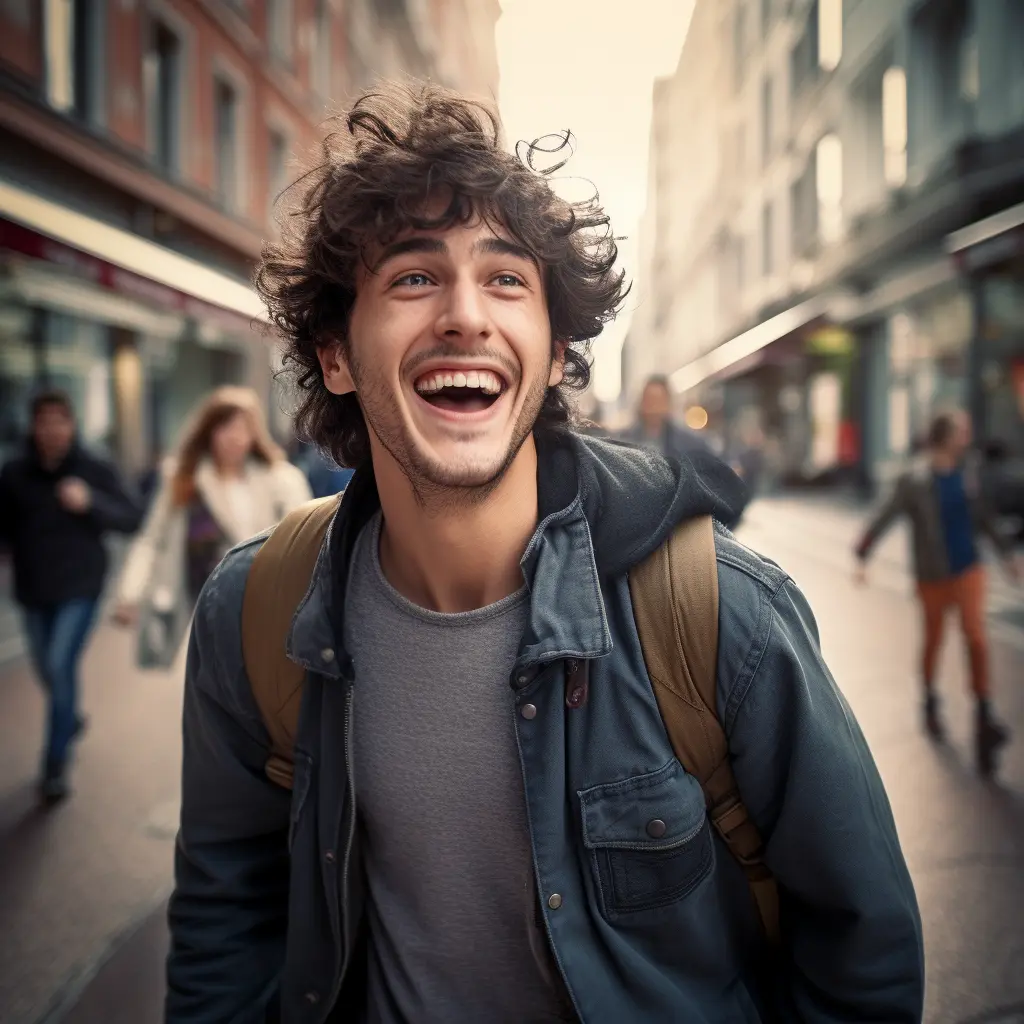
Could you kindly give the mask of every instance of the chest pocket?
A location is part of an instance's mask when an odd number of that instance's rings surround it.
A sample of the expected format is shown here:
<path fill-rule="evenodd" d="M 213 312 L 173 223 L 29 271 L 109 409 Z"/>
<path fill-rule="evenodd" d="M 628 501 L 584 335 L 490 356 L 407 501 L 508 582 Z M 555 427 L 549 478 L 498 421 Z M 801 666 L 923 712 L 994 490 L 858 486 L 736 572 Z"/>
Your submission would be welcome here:
<path fill-rule="evenodd" d="M 658 771 L 580 791 L 584 844 L 590 855 L 604 915 L 609 919 L 666 906 L 687 897 L 707 876 L 712 868 L 714 854 L 704 796 L 697 780 L 687 774 L 675 758 Z"/>

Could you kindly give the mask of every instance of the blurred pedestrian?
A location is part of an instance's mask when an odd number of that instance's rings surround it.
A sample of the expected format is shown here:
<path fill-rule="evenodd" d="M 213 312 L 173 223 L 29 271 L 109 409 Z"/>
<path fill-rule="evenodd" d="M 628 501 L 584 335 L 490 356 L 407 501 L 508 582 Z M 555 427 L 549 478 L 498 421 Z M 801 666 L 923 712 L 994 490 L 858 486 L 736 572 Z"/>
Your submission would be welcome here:
<path fill-rule="evenodd" d="M 710 445 L 698 432 L 676 421 L 671 414 L 671 393 L 668 377 L 658 374 L 648 378 L 642 391 L 635 422 L 620 434 L 622 439 L 649 450 L 655 451 L 667 458 L 692 462 L 698 470 L 721 462 Z M 747 501 L 743 501 L 733 510 L 726 514 L 728 518 L 722 522 L 731 529 L 737 527 Z"/>
<path fill-rule="evenodd" d="M 984 618 L 985 575 L 978 544 L 980 534 L 986 535 L 999 551 L 1011 576 L 1019 582 L 1021 570 L 1006 539 L 1001 534 L 981 492 L 977 461 L 969 455 L 973 427 L 967 413 L 957 410 L 939 413 L 930 425 L 922 457 L 898 479 L 892 494 L 868 527 L 855 551 L 859 561 L 857 579 L 866 580 L 866 563 L 875 544 L 898 519 L 907 518 L 911 529 L 913 563 L 924 626 L 921 678 L 923 686 L 923 720 L 927 733 L 938 741 L 945 737 L 935 676 L 947 611 L 956 608 L 962 627 L 970 660 L 970 683 L 976 702 L 975 745 L 978 768 L 987 775 L 994 769 L 997 751 L 1009 740 L 1009 730 L 996 719 L 991 708 L 988 648 Z"/>
<path fill-rule="evenodd" d="M 228 386 L 217 389 L 200 404 L 183 436 L 176 455 L 164 461 L 159 482 L 142 530 L 130 549 L 118 583 L 116 621 L 138 627 L 137 660 L 142 667 L 168 667 L 175 658 L 200 591 L 213 569 L 230 548 L 272 526 L 290 511 L 312 497 L 305 475 L 286 460 L 284 452 L 269 435 L 257 394 L 246 388 Z"/>
<path fill-rule="evenodd" d="M 865 741 L 822 659 L 812 612 L 792 581 L 713 523 L 739 496 L 740 481 L 721 462 L 676 460 L 573 430 L 570 397 L 589 383 L 588 345 L 625 299 L 612 231 L 595 202 L 574 206 L 501 144 L 500 125 L 487 109 L 439 88 L 380 87 L 360 99 L 307 177 L 294 234 L 268 250 L 256 279 L 301 385 L 298 428 L 357 472 L 344 493 L 290 515 L 265 541 L 236 549 L 217 570 L 196 608 L 186 677 L 182 806 L 170 919 L 166 1024 L 224 1021 L 570 1021 L 605 1024 L 784 1019 L 919 1022 L 923 982 L 920 918 L 885 793 Z"/>
<path fill-rule="evenodd" d="M 79 713 L 78 666 L 94 621 L 107 570 L 107 553 L 102 539 L 107 532 L 131 533 L 138 528 L 142 513 L 138 499 L 127 489 L 115 467 L 89 452 L 78 442 L 73 403 L 63 391 L 51 390 L 40 393 L 31 404 L 31 433 L 24 454 L 6 463 L 0 473 L 0 542 L 10 547 L 13 558 L 15 598 L 22 607 L 30 655 L 49 699 L 48 730 L 40 790 L 45 801 L 57 801 L 69 793 L 68 771 L 72 741 L 83 731 L 85 720 Z"/>
<path fill-rule="evenodd" d="M 330 458 L 312 444 L 298 442 L 291 461 L 305 473 L 314 498 L 321 498 L 336 494 L 344 490 L 354 473 L 352 469 L 340 467 Z"/>
<path fill-rule="evenodd" d="M 666 376 L 658 374 L 648 378 L 642 391 L 636 421 L 622 433 L 623 439 L 649 449 L 654 450 L 667 457 L 681 459 L 695 454 L 714 456 L 710 444 L 696 431 L 675 421 L 671 414 L 672 402 L 669 382 Z"/>

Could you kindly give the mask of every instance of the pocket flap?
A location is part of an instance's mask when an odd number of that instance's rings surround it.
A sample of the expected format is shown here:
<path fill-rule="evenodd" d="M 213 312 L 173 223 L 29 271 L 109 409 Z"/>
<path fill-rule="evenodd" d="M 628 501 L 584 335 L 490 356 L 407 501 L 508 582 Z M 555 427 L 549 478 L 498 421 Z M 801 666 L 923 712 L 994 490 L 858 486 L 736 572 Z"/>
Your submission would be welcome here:
<path fill-rule="evenodd" d="M 678 760 L 674 759 L 659 770 L 617 782 L 599 785 L 577 792 L 581 801 L 585 844 L 589 849 L 608 848 L 648 850 L 668 849 L 686 842 L 695 836 L 706 820 L 704 792 L 695 778 L 687 774 Z"/>

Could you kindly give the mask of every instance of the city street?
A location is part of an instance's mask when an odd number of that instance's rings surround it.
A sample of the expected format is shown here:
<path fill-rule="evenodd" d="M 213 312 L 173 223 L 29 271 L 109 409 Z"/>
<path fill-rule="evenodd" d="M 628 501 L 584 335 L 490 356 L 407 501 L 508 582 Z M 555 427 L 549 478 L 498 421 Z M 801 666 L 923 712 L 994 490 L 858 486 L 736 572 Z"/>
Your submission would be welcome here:
<path fill-rule="evenodd" d="M 940 676 L 951 739 L 942 748 L 931 745 L 919 730 L 916 670 L 918 625 L 906 570 L 904 537 L 895 532 L 878 548 L 866 589 L 852 584 L 850 552 L 863 512 L 820 499 L 779 498 L 762 501 L 751 509 L 739 532 L 745 542 L 782 564 L 809 596 L 818 618 L 824 653 L 866 732 L 889 790 L 924 916 L 928 954 L 927 1022 L 937 1024 L 1024 1022 L 1024 677 L 1024 594 L 993 573 L 991 610 L 995 704 L 1020 739 L 1007 753 L 996 781 L 981 780 L 973 769 L 970 744 L 971 708 L 966 694 L 964 660 L 951 628 Z M 98 631 L 84 665 L 84 708 L 92 722 L 79 750 L 73 799 L 46 814 L 36 809 L 33 791 L 43 699 L 23 664 L 0 673 L 0 1020 L 4 1024 L 158 1024 L 160 1013 L 164 902 L 169 889 L 179 767 L 180 667 L 165 675 L 131 670 L 130 638 L 106 625 Z"/>

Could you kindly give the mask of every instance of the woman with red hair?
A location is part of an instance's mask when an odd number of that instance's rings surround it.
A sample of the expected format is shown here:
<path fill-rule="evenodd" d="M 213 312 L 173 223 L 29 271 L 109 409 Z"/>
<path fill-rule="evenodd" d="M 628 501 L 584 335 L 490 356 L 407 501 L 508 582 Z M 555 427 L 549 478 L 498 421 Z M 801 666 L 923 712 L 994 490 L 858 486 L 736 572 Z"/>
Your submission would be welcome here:
<path fill-rule="evenodd" d="M 233 546 L 276 524 L 285 514 L 312 497 L 304 474 L 290 463 L 270 435 L 256 394 L 248 388 L 229 386 L 218 388 L 201 403 L 183 436 L 176 456 L 166 461 L 145 526 L 131 548 L 119 581 L 117 621 L 139 625 L 138 660 L 143 667 L 167 667 L 174 660 L 201 588 L 224 554 Z"/>

